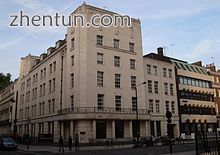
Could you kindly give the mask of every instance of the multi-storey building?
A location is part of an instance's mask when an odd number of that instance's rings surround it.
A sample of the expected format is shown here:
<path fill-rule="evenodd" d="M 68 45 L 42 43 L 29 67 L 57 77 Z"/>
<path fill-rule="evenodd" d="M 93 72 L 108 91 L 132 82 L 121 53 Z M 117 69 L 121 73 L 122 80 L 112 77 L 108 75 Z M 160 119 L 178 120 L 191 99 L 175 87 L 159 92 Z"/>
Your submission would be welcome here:
<path fill-rule="evenodd" d="M 212 78 L 212 87 L 214 91 L 214 101 L 216 105 L 216 109 L 218 122 L 218 128 L 220 124 L 219 125 L 220 113 L 220 70 L 217 70 L 215 65 L 213 64 L 208 64 L 210 65 L 206 65 L 206 68 L 209 74 Z"/>
<path fill-rule="evenodd" d="M 65 78 L 64 71 L 65 73 L 64 62 L 66 57 L 64 57 L 64 53 L 66 53 L 66 39 L 55 42 L 57 46 L 48 48 L 47 53 L 40 54 L 40 57 L 36 56 L 29 55 L 21 59 L 20 72 L 18 96 L 18 101 L 17 128 L 17 132 L 20 136 L 29 134 L 33 137 L 38 137 L 39 134 L 49 134 L 53 135 L 55 139 L 58 139 L 59 135 L 58 129 L 59 125 L 57 116 L 57 112 L 63 102 L 62 96 L 65 91 L 64 87 L 62 87 L 63 83 L 63 79 Z"/>
<path fill-rule="evenodd" d="M 16 91 L 17 81 L 15 81 L 15 82 L 9 85 L 8 87 L 1 91 L 0 96 L 0 134 L 3 135 L 9 135 L 13 133 L 14 129 L 14 122 L 16 119 L 15 115 L 16 109 Z"/>
<path fill-rule="evenodd" d="M 19 135 L 28 134 L 35 137 L 41 134 L 49 134 L 53 135 L 54 141 L 58 141 L 59 136 L 63 136 L 65 141 L 76 133 L 80 134 L 80 143 L 86 143 L 93 139 L 117 138 L 136 137 L 137 135 L 144 136 L 148 135 L 149 122 L 150 118 L 149 111 L 145 104 L 144 87 L 138 87 L 138 107 L 136 102 L 137 100 L 135 91 L 137 84 L 143 83 L 144 79 L 143 70 L 143 57 L 141 35 L 140 20 L 131 18 L 132 27 L 98 27 L 69 27 L 67 33 L 65 40 L 57 41 L 56 47 L 52 47 L 39 57 L 30 55 L 21 59 L 18 119 L 18 131 Z M 112 15 L 116 13 L 84 4 L 72 12 L 78 14 L 83 14 L 89 18 L 96 14 L 107 14 Z"/>
<path fill-rule="evenodd" d="M 193 63 L 195 64 L 190 64 L 184 61 L 174 59 L 170 59 L 175 66 L 176 70 L 177 85 L 179 105 L 180 123 L 180 130 L 182 135 L 191 135 L 191 138 L 194 138 L 194 134 L 197 126 L 199 131 L 201 130 L 205 131 L 216 130 L 217 126 L 216 111 L 215 104 L 213 98 L 213 91 L 211 85 L 212 80 L 206 71 L 204 67 L 202 67 L 201 62 Z"/>
<path fill-rule="evenodd" d="M 158 54 L 154 53 L 151 53 L 144 56 L 144 77 L 147 84 L 146 86 L 145 93 L 146 106 L 150 110 L 151 114 L 150 129 L 150 134 L 154 136 L 162 136 L 167 135 L 167 123 L 166 112 L 168 111 L 172 112 L 172 123 L 173 131 L 171 132 L 173 137 L 178 137 L 179 135 L 179 123 L 177 95 L 176 87 L 175 68 L 169 58 L 163 55 L 163 48 L 158 48 Z"/>

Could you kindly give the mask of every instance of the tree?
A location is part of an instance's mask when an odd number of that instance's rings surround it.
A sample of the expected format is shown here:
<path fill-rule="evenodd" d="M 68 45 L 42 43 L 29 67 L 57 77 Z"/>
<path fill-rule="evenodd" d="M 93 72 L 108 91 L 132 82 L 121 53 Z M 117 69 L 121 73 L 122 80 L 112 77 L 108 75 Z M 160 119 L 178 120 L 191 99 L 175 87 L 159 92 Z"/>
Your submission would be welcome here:
<path fill-rule="evenodd" d="M 4 73 L 0 73 L 0 91 L 1 91 L 11 84 L 12 83 L 11 79 L 11 75 L 12 74 L 8 73 L 5 75 Z"/>

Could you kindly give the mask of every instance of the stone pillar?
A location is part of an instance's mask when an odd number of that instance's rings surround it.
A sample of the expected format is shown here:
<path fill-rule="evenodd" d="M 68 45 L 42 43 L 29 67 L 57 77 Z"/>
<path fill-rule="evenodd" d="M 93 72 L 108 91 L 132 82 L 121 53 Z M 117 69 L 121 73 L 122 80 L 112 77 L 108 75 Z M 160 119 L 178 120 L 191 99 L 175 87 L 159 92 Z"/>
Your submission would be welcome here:
<path fill-rule="evenodd" d="M 144 121 L 143 124 L 144 132 L 144 136 L 149 136 L 150 134 L 149 121 Z"/>
<path fill-rule="evenodd" d="M 129 137 L 132 138 L 133 136 L 132 123 L 132 121 L 129 121 L 129 128 L 128 126 L 129 132 Z"/>
<path fill-rule="evenodd" d="M 61 136 L 64 137 L 64 122 L 60 121 L 60 124 Z"/>
<path fill-rule="evenodd" d="M 54 136 L 53 134 L 54 138 L 54 142 L 59 142 L 60 132 L 60 126 L 58 121 L 54 121 Z"/>
<path fill-rule="evenodd" d="M 92 125 L 92 138 L 95 139 L 96 139 L 96 120 L 93 120 Z"/>
<path fill-rule="evenodd" d="M 73 139 L 74 135 L 74 121 L 72 119 L 70 122 L 70 135 Z"/>
<path fill-rule="evenodd" d="M 115 138 L 115 120 L 112 120 L 112 128 L 111 126 L 112 132 L 112 138 Z"/>

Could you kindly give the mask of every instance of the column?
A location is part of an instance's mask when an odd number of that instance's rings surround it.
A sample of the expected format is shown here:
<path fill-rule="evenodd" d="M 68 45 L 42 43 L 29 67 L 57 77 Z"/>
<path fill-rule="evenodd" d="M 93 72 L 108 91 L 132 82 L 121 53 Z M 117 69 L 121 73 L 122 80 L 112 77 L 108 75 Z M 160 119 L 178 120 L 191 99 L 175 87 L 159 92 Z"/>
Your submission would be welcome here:
<path fill-rule="evenodd" d="M 132 139 L 133 135 L 132 125 L 132 121 L 129 121 L 129 128 L 128 126 L 129 130 L 129 137 L 131 137 Z"/>
<path fill-rule="evenodd" d="M 55 121 L 54 124 L 54 136 L 53 134 L 54 138 L 54 142 L 59 142 L 60 132 L 60 126 L 58 121 Z"/>
<path fill-rule="evenodd" d="M 150 128 L 149 121 L 145 121 L 144 124 L 145 126 L 146 136 L 149 136 L 150 134 Z"/>
<path fill-rule="evenodd" d="M 95 139 L 96 139 L 96 120 L 93 120 L 92 125 L 92 138 Z"/>
<path fill-rule="evenodd" d="M 61 120 L 60 123 L 61 136 L 64 137 L 64 124 Z"/>
<path fill-rule="evenodd" d="M 70 135 L 73 139 L 74 135 L 74 121 L 72 119 L 70 122 Z"/>
<path fill-rule="evenodd" d="M 115 120 L 112 120 L 112 138 L 115 138 Z"/>

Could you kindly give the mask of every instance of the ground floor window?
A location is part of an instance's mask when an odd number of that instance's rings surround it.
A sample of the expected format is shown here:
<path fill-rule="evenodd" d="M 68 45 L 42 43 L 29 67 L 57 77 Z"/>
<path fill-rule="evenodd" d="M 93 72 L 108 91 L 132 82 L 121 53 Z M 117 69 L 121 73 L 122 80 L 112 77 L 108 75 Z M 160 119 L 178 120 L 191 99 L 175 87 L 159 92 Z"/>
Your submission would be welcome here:
<path fill-rule="evenodd" d="M 155 137 L 155 132 L 154 121 L 150 121 L 150 134 Z"/>
<path fill-rule="evenodd" d="M 96 121 L 96 139 L 102 139 L 106 138 L 106 121 L 101 120 L 97 120 L 99 121 Z"/>
<path fill-rule="evenodd" d="M 132 120 L 132 125 L 133 137 L 141 136 L 140 135 L 140 122 L 136 120 L 134 120 L 133 122 Z"/>
<path fill-rule="evenodd" d="M 124 138 L 124 121 L 120 120 L 116 120 L 118 121 L 115 121 L 115 137 L 118 138 Z"/>
<path fill-rule="evenodd" d="M 157 136 L 161 136 L 161 121 L 156 121 L 156 126 Z"/>

